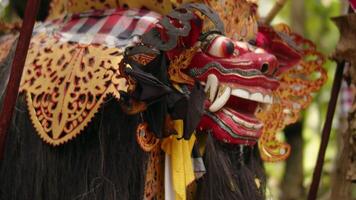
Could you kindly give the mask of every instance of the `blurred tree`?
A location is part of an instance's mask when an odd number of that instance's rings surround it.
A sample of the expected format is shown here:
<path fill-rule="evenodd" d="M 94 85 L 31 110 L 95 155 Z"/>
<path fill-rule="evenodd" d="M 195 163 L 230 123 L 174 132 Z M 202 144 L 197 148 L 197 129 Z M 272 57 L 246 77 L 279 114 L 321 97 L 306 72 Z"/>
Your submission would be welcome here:
<path fill-rule="evenodd" d="M 291 154 L 286 161 L 285 170 L 283 178 L 281 184 L 281 200 L 299 200 L 304 199 L 304 189 L 303 184 L 304 180 L 303 163 L 303 139 L 302 135 L 303 129 L 303 119 L 302 119 L 296 123 L 289 126 L 284 129 L 286 140 L 291 146 L 292 150 Z M 290 10 L 291 10 L 290 19 L 291 23 L 291 27 L 293 27 L 293 31 L 299 34 L 304 35 L 305 18 L 305 8 L 304 1 L 296 0 L 292 0 Z"/>
<path fill-rule="evenodd" d="M 300 200 L 304 199 L 305 191 L 303 184 L 304 179 L 303 162 L 303 140 L 302 136 L 303 124 L 303 120 L 301 120 L 296 123 L 285 128 L 284 132 L 286 137 L 287 142 L 290 144 L 293 150 L 289 157 L 286 161 L 285 170 L 281 184 L 281 200 Z"/>
<path fill-rule="evenodd" d="M 344 85 L 344 90 L 341 91 L 341 105 L 344 111 L 344 116 L 347 116 L 347 121 L 345 117 L 344 118 L 346 130 L 343 130 L 339 132 L 342 137 L 340 140 L 339 154 L 333 176 L 333 181 L 331 187 L 331 199 L 343 199 L 347 200 L 352 199 L 351 193 L 352 189 L 352 181 L 356 181 L 356 107 L 355 97 L 356 91 L 355 87 L 356 81 L 356 26 L 349 26 L 356 23 L 356 14 L 349 14 L 334 19 L 340 31 L 340 39 L 334 54 L 334 58 L 339 61 L 344 60 L 348 62 L 344 77 L 349 86 Z M 347 101 L 347 98 L 342 98 L 349 96 L 351 102 Z"/>

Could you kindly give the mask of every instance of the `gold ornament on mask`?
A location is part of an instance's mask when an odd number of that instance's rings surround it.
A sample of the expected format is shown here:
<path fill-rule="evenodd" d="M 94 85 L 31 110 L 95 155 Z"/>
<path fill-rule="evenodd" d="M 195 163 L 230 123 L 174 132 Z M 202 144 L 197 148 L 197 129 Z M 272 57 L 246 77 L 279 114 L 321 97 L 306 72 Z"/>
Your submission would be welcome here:
<path fill-rule="evenodd" d="M 143 151 L 144 150 L 145 152 L 149 152 L 151 151 L 158 145 L 159 141 L 159 139 L 155 137 L 153 133 L 149 131 L 148 123 L 144 122 L 144 123 L 139 124 L 136 131 L 136 138 L 137 142 Z"/>
<path fill-rule="evenodd" d="M 257 117 L 264 123 L 263 133 L 259 141 L 259 145 L 261 156 L 263 160 L 272 162 L 284 160 L 289 156 L 291 150 L 290 145 L 280 141 L 276 136 L 279 130 L 281 130 L 287 125 L 294 123 L 299 119 L 301 111 L 309 106 L 312 100 L 312 94 L 320 89 L 327 79 L 327 74 L 323 66 L 325 59 L 323 55 L 316 50 L 316 46 L 311 42 L 292 32 L 288 26 L 283 24 L 280 24 L 274 29 L 289 36 L 301 50 L 302 60 L 294 67 L 284 72 L 279 76 L 280 86 L 274 93 L 275 99 L 278 99 L 278 102 L 274 103 L 268 111 L 260 113 Z"/>
<path fill-rule="evenodd" d="M 171 81 L 175 83 L 183 84 L 187 84 L 194 85 L 194 79 L 188 75 L 183 72 L 184 69 L 187 69 L 193 57 L 197 51 L 200 47 L 198 46 L 194 46 L 189 49 L 185 50 L 179 55 L 174 58 L 173 59 L 168 69 L 168 73 Z"/>

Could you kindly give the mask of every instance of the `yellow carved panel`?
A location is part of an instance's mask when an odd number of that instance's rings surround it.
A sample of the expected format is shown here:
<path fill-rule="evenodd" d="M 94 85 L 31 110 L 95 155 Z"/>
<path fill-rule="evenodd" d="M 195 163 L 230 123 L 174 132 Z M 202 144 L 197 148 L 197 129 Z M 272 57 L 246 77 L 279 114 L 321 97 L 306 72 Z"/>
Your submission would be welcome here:
<path fill-rule="evenodd" d="M 122 58 L 122 53 L 120 49 L 114 48 L 109 48 L 99 45 L 80 45 L 73 43 L 62 43 L 56 39 L 45 34 L 40 34 L 32 38 L 21 84 L 20 92 L 26 92 L 27 103 L 32 122 L 41 138 L 48 143 L 54 145 L 60 145 L 74 138 L 86 127 L 108 95 L 112 94 L 116 99 L 120 98 L 119 91 L 127 91 L 128 87 L 127 79 L 120 74 L 119 64 Z"/>

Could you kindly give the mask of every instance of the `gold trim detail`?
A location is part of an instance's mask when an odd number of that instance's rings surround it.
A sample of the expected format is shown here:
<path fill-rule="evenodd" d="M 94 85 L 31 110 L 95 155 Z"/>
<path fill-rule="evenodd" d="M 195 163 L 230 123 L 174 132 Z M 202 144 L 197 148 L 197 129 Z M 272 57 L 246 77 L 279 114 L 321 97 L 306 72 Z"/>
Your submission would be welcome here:
<path fill-rule="evenodd" d="M 164 172 L 164 155 L 161 149 L 160 143 L 159 142 L 149 154 L 149 159 L 147 165 L 146 177 L 145 178 L 144 200 L 163 200 L 164 198 L 164 176 L 163 178 Z"/>

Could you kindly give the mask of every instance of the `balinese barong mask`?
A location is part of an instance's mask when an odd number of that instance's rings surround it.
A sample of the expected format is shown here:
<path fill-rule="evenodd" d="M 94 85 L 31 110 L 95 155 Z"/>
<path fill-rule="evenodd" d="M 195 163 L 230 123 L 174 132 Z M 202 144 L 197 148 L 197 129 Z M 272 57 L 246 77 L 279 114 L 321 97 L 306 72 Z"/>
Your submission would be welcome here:
<path fill-rule="evenodd" d="M 167 126 L 169 120 L 182 119 L 184 123 L 184 138 L 188 140 L 195 130 L 209 132 L 217 139 L 226 143 L 254 145 L 262 135 L 261 146 L 266 154 L 278 160 L 286 157 L 290 148 L 276 140 L 275 133 L 285 125 L 295 120 L 300 110 L 310 102 L 310 93 L 320 88 L 325 80 L 325 73 L 321 68 L 320 56 L 314 61 L 303 61 L 300 65 L 304 70 L 288 70 L 308 55 L 318 55 L 314 49 L 304 50 L 297 46 L 311 43 L 285 30 L 276 31 L 271 28 L 260 28 L 255 40 L 248 42 L 237 41 L 224 36 L 225 27 L 216 13 L 203 4 L 186 4 L 165 16 L 143 9 L 111 9 L 103 11 L 94 11 L 70 15 L 63 19 L 46 22 L 35 29 L 29 52 L 21 85 L 21 91 L 25 91 L 32 121 L 42 139 L 53 145 L 60 145 L 76 137 L 88 124 L 106 98 L 110 94 L 121 102 L 123 110 L 129 114 L 142 113 L 143 120 L 148 120 L 150 129 L 159 139 L 174 133 Z M 305 79 L 311 71 L 318 71 L 323 75 L 313 82 Z M 303 81 L 297 80 L 299 76 L 292 75 L 302 73 Z M 298 105 L 292 104 L 296 97 L 300 100 Z M 277 117 L 276 123 L 272 118 L 267 116 Z M 301 85 L 304 89 L 296 91 Z M 285 117 L 289 113 L 293 117 Z"/>
<path fill-rule="evenodd" d="M 322 55 L 315 50 L 315 46 L 309 41 L 290 31 L 288 27 L 282 25 L 275 28 L 260 26 L 255 40 L 249 42 L 235 41 L 222 35 L 223 26 L 205 32 L 197 24 L 192 23 L 192 29 L 188 37 L 181 38 L 176 47 L 166 52 L 171 61 L 168 70 L 170 81 L 174 83 L 193 86 L 197 80 L 204 86 L 207 97 L 204 103 L 205 110 L 197 129 L 199 131 L 209 132 L 214 135 L 216 139 L 228 143 L 235 144 L 254 145 L 264 133 L 259 145 L 263 149 L 262 154 L 266 160 L 278 160 L 286 158 L 289 154 L 291 148 L 286 144 L 277 141 L 275 134 L 287 124 L 294 122 L 298 117 L 301 109 L 306 107 L 310 102 L 312 92 L 319 89 L 326 79 L 326 72 L 322 69 L 323 59 Z M 273 116 L 279 119 L 273 121 Z M 292 68 L 298 65 L 298 69 Z"/>
<path fill-rule="evenodd" d="M 167 54 L 171 61 L 168 71 L 170 78 L 173 83 L 193 86 L 195 82 L 201 83 L 205 88 L 204 90 L 208 98 L 203 102 L 205 111 L 197 128 L 201 131 L 211 132 L 217 139 L 227 143 L 253 145 L 256 143 L 262 132 L 263 123 L 255 117 L 255 113 L 261 112 L 269 107 L 267 106 L 273 102 L 273 96 L 272 92 L 278 88 L 279 83 L 275 76 L 278 72 L 279 67 L 277 58 L 271 54 L 262 49 L 245 42 L 234 41 L 224 36 L 219 31 L 215 30 L 202 33 L 202 27 L 198 26 L 203 23 L 197 18 L 191 21 L 192 26 L 190 30 L 189 37 L 182 38 L 180 43 L 169 42 L 177 36 L 168 35 L 168 41 L 162 46 L 164 39 L 161 39 L 161 46 L 157 45 L 160 41 L 159 37 L 154 45 L 151 41 L 155 39 L 148 40 L 152 45 L 165 50 L 169 50 Z M 184 28 L 179 28 L 182 34 L 186 29 L 186 25 L 175 22 L 177 27 L 181 26 Z M 168 29 L 179 29 L 163 24 L 164 29 L 175 33 L 180 31 L 172 31 Z M 189 47 L 183 51 L 182 47 Z M 185 63 L 179 61 L 186 59 Z M 187 32 L 181 35 L 188 35 Z"/>

